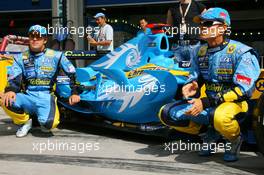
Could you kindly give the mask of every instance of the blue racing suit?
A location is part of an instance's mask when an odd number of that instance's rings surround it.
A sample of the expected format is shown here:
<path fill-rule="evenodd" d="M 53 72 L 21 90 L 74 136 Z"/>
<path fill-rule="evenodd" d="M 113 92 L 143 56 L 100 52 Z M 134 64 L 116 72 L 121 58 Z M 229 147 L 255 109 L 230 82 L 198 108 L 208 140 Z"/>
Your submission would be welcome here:
<path fill-rule="evenodd" d="M 251 48 L 239 42 L 227 39 L 221 46 L 214 48 L 208 48 L 207 44 L 200 47 L 198 54 L 198 58 L 192 60 L 192 69 L 191 74 L 186 84 L 190 83 L 194 81 L 198 82 L 200 88 L 204 84 L 206 88 L 204 95 L 200 96 L 203 105 L 204 111 L 196 117 L 186 115 L 185 112 L 193 106 L 187 103 L 165 105 L 161 110 L 160 115 L 160 119 L 164 124 L 169 123 L 171 125 L 180 121 L 190 120 L 196 123 L 208 125 L 210 123 L 212 123 L 217 131 L 229 140 L 234 140 L 240 133 L 240 128 L 237 120 L 235 120 L 236 115 L 243 112 L 247 112 L 248 108 L 247 101 L 250 98 L 255 87 L 255 83 L 259 76 L 260 70 L 257 53 Z M 201 94 L 197 94 L 196 98 Z"/>
<path fill-rule="evenodd" d="M 137 32 L 137 36 L 141 34 L 147 35 L 152 34 L 152 32 L 150 28 L 146 28 L 146 29 L 145 33 L 142 29 Z"/>
<path fill-rule="evenodd" d="M 8 109 L 16 113 L 26 113 L 32 116 L 36 116 L 40 124 L 48 129 L 54 128 L 58 125 L 59 121 L 59 113 L 58 108 L 56 102 L 56 98 L 52 93 L 57 76 L 60 69 L 61 68 L 66 74 L 70 79 L 70 85 L 72 89 L 72 94 L 78 94 L 76 81 L 75 74 L 75 69 L 71 62 L 66 58 L 62 52 L 56 51 L 50 49 L 46 49 L 40 53 L 33 53 L 29 51 L 19 54 L 14 57 L 14 62 L 12 66 L 8 70 L 8 85 L 5 90 L 7 92 L 12 91 L 16 93 L 16 99 L 14 103 Z M 13 120 L 16 124 L 21 124 L 25 123 L 28 119 L 11 116 Z"/>

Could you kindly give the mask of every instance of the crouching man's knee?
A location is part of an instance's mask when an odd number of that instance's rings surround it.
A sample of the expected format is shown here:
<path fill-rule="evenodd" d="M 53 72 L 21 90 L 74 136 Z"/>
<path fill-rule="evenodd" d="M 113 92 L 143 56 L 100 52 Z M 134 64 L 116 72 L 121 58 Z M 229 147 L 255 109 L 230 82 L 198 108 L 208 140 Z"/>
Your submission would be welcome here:
<path fill-rule="evenodd" d="M 6 106 L 1 106 L 6 114 L 13 120 L 14 124 L 21 125 L 26 123 L 30 118 L 29 114 L 25 113 L 21 111 L 13 110 L 14 109 L 10 107 L 8 108 L 4 107 Z"/>
<path fill-rule="evenodd" d="M 232 111 L 228 111 L 222 110 L 217 108 L 215 112 L 214 119 L 214 128 L 223 136 L 230 141 L 234 140 L 239 136 L 240 132 L 240 127 L 238 122 L 235 118 L 235 114 L 232 113 Z"/>

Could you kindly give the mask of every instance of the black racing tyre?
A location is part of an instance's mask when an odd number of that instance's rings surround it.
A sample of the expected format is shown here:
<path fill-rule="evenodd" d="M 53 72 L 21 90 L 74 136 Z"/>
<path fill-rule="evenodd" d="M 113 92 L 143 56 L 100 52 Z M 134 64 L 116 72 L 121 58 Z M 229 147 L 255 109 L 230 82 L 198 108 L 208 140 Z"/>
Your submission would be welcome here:
<path fill-rule="evenodd" d="M 259 99 L 258 105 L 257 106 L 256 115 L 255 117 L 257 121 L 255 133 L 258 147 L 260 152 L 264 155 L 264 95 L 263 93 Z"/>

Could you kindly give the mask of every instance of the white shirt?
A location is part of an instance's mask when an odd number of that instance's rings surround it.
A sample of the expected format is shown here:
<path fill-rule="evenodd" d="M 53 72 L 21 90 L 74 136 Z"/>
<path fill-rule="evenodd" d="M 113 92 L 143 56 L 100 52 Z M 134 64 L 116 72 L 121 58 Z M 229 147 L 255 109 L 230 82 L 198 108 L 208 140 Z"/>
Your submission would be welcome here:
<path fill-rule="evenodd" d="M 95 37 L 95 38 L 97 42 L 104 41 L 112 41 L 110 45 L 108 46 L 104 46 L 98 45 L 97 48 L 98 51 L 103 50 L 108 50 L 113 51 L 114 48 L 113 43 L 114 42 L 113 39 L 113 29 L 110 24 L 105 24 L 105 25 L 100 27 L 98 32 L 96 36 Z"/>

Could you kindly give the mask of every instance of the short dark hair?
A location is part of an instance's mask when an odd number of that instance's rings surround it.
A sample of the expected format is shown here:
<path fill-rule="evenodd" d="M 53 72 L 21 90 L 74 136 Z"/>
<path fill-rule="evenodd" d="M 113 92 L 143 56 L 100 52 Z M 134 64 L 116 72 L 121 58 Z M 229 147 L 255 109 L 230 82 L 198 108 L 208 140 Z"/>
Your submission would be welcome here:
<path fill-rule="evenodd" d="M 139 21 L 144 20 L 147 22 L 148 22 L 148 21 L 146 17 L 141 17 Z"/>

